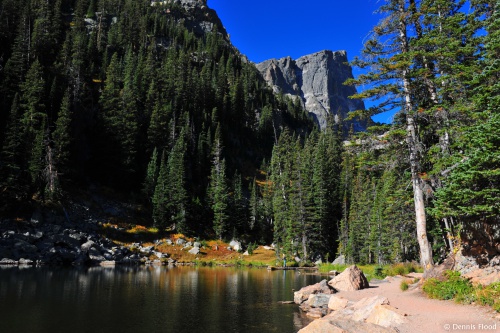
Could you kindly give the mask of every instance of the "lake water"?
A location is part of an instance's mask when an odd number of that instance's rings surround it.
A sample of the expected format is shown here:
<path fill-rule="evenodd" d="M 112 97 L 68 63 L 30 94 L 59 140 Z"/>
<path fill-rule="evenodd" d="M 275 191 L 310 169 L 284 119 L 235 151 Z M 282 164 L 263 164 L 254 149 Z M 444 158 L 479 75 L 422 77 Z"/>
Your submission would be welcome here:
<path fill-rule="evenodd" d="M 321 281 L 319 276 L 307 275 L 292 271 L 269 271 L 265 269 L 190 267 L 127 267 L 105 268 L 98 267 L 84 268 L 4 268 L 0 269 L 0 333 L 72 332 L 88 332 L 151 333 L 155 332 L 190 333 L 224 333 L 228 332 L 247 333 L 279 332 L 288 333 L 296 332 L 308 322 L 296 305 L 282 305 L 278 301 L 293 300 L 293 289 L 297 290 L 304 286 Z"/>

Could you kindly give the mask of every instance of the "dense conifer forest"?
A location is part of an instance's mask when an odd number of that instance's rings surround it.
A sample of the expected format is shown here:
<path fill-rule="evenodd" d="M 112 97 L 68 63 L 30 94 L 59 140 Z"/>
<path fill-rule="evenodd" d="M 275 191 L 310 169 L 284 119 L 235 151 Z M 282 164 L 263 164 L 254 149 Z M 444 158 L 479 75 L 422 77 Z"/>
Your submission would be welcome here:
<path fill-rule="evenodd" d="M 77 192 L 97 184 L 144 207 L 152 226 L 206 239 L 241 239 L 246 243 L 273 244 L 287 256 L 305 261 L 330 260 L 343 253 L 349 262 L 380 264 L 416 260 L 429 267 L 460 247 L 484 263 L 499 254 L 500 166 L 500 30 L 499 1 L 485 0 L 387 0 L 379 7 L 385 18 L 373 30 L 360 57 L 351 64 L 366 69 L 365 74 L 345 83 L 365 88 L 352 98 L 373 99 L 376 106 L 353 113 L 364 118 L 388 110 L 398 110 L 392 125 L 376 124 L 363 133 L 344 133 L 333 118 L 325 131 L 320 131 L 298 101 L 272 92 L 251 62 L 234 48 L 216 15 L 205 7 L 195 8 L 196 14 L 175 1 L 154 5 L 148 0 L 0 0 L 0 213 L 5 216 L 18 216 L 36 206 L 63 205 Z M 208 21 L 201 26 L 199 16 Z"/>

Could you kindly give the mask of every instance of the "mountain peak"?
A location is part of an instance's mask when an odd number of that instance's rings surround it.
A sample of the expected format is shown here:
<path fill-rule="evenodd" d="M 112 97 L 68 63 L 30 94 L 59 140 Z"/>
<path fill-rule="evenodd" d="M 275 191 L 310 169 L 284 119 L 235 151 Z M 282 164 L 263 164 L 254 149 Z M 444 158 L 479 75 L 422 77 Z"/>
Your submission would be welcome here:
<path fill-rule="evenodd" d="M 307 111 L 314 116 L 321 129 L 327 127 L 327 119 L 333 115 L 337 122 L 340 118 L 345 119 L 350 111 L 364 109 L 364 103 L 360 100 L 354 100 L 347 98 L 356 93 L 355 87 L 342 85 L 348 78 L 352 78 L 352 69 L 347 63 L 347 52 L 343 50 L 337 51 L 323 50 L 312 54 L 306 55 L 294 60 L 290 56 L 279 59 L 271 59 L 256 65 L 266 81 L 276 92 L 299 97 Z M 366 122 L 351 121 L 344 123 L 344 132 L 348 131 L 352 123 L 356 131 L 363 131 L 366 127 Z"/>

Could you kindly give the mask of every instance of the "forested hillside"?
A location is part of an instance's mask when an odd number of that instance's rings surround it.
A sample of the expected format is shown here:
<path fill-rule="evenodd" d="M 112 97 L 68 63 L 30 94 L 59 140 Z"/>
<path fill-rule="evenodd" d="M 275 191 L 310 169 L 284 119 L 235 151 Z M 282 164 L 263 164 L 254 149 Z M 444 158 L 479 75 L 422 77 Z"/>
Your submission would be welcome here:
<path fill-rule="evenodd" d="M 154 224 L 161 227 L 175 226 L 177 231 L 203 233 L 211 230 L 212 220 L 216 221 L 215 231 L 218 237 L 245 232 L 248 227 L 232 210 L 248 195 L 247 186 L 264 160 L 270 157 L 273 144 L 283 128 L 307 133 L 313 126 L 299 105 L 272 94 L 255 69 L 230 44 L 215 14 L 200 3 L 152 3 L 148 1 L 1 1 L 1 62 L 2 176 L 2 211 L 16 210 L 33 199 L 38 202 L 62 200 L 73 189 L 94 181 L 130 195 L 130 199 L 144 203 L 151 211 Z M 240 193 L 237 200 L 232 192 Z"/>
<path fill-rule="evenodd" d="M 298 261 L 328 259 L 343 253 L 349 262 L 385 263 L 419 259 L 426 268 L 460 248 L 484 265 L 499 255 L 500 165 L 499 97 L 500 53 L 498 1 L 386 0 L 379 9 L 385 17 L 368 38 L 362 56 L 351 64 L 366 69 L 364 74 L 345 83 L 369 88 L 352 97 L 375 100 L 374 107 L 353 113 L 353 117 L 367 117 L 390 109 L 398 111 L 392 125 L 376 125 L 361 133 L 342 133 L 342 127 L 333 120 L 320 132 L 297 100 L 273 94 L 253 64 L 232 46 L 219 18 L 203 1 L 95 0 L 0 0 L 0 213 L 5 216 L 22 216 L 39 206 L 65 206 L 74 195 L 96 185 L 144 208 L 150 224 L 162 229 L 208 239 L 241 239 L 247 243 L 275 243 L 278 256 L 285 254 Z"/>

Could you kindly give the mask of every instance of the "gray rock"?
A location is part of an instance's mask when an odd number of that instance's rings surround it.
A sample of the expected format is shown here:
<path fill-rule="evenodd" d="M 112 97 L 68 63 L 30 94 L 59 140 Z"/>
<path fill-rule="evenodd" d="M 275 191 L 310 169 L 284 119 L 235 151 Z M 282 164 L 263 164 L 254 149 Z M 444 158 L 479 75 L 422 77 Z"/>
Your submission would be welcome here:
<path fill-rule="evenodd" d="M 229 244 L 229 246 L 233 248 L 236 251 L 238 251 L 242 250 L 242 246 L 241 242 L 240 242 L 236 240 L 232 240 Z"/>
<path fill-rule="evenodd" d="M 87 252 L 92 248 L 94 248 L 96 244 L 91 240 L 88 241 L 81 245 L 81 251 L 86 252 Z"/>
<path fill-rule="evenodd" d="M 200 248 L 198 247 L 193 247 L 192 249 L 187 252 L 194 255 L 196 255 L 200 253 Z"/>
<path fill-rule="evenodd" d="M 19 253 L 34 253 L 38 251 L 38 249 L 36 246 L 29 243 L 25 241 L 19 240 L 14 244 L 14 249 Z"/>
<path fill-rule="evenodd" d="M 98 261 L 105 261 L 106 259 L 101 252 L 94 248 L 91 248 L 88 252 L 89 257 L 91 260 Z"/>
<path fill-rule="evenodd" d="M 168 245 L 172 245 L 174 243 L 169 239 L 167 239 L 165 243 Z"/>
<path fill-rule="evenodd" d="M 156 252 L 156 256 L 160 259 L 164 258 L 168 258 L 169 256 L 169 254 L 168 253 Z"/>
<path fill-rule="evenodd" d="M 181 238 L 180 238 L 176 240 L 176 245 L 184 245 L 186 242 L 187 241 Z"/>
<path fill-rule="evenodd" d="M 42 231 L 36 231 L 36 232 L 30 235 L 32 239 L 37 240 L 39 240 L 43 238 L 44 234 Z"/>
<path fill-rule="evenodd" d="M 55 245 L 69 248 L 80 247 L 80 242 L 75 239 L 72 238 L 67 235 L 59 234 L 54 234 L 49 237 L 49 238 Z"/>
<path fill-rule="evenodd" d="M 34 263 L 34 261 L 30 259 L 21 258 L 20 260 L 19 258 L 19 265 L 33 265 Z"/>
<path fill-rule="evenodd" d="M 299 99 L 307 111 L 313 115 L 322 129 L 326 127 L 329 115 L 345 119 L 348 112 L 364 108 L 364 103 L 360 100 L 352 100 L 347 97 L 356 93 L 355 87 L 342 85 L 346 80 L 353 77 L 351 68 L 347 63 L 347 55 L 345 51 L 334 51 L 324 50 L 316 53 L 304 56 L 294 60 L 289 57 L 278 59 L 271 59 L 255 65 L 273 90 Z M 344 124 L 344 132 L 347 134 L 352 123 L 356 132 L 366 130 L 366 121 L 349 121 Z"/>
<path fill-rule="evenodd" d="M 72 232 L 68 234 L 68 238 L 69 237 L 81 243 L 82 242 L 83 242 L 87 239 L 87 235 L 81 232 Z"/>
<path fill-rule="evenodd" d="M 150 246 L 146 247 L 141 247 L 139 250 L 143 253 L 149 254 L 147 255 L 153 254 L 153 252 L 154 246 Z"/>
<path fill-rule="evenodd" d="M 4 258 L 0 260 L 0 265 L 4 265 L 8 266 L 13 265 L 18 265 L 18 262 L 12 259 L 8 258 Z"/>
<path fill-rule="evenodd" d="M 313 294 L 333 294 L 337 291 L 336 290 L 329 286 L 326 280 L 322 280 L 322 281 L 316 284 L 308 286 L 302 288 L 298 291 L 294 292 L 294 302 L 299 305 L 308 300 L 310 295 Z"/>
<path fill-rule="evenodd" d="M 194 247 L 202 248 L 200 247 L 202 246 L 200 242 L 194 242 L 193 244 L 193 248 Z"/>
<path fill-rule="evenodd" d="M 346 264 L 346 260 L 344 255 L 341 255 L 335 259 L 332 263 L 334 265 L 344 265 Z"/>
<path fill-rule="evenodd" d="M 309 306 L 313 308 L 327 308 L 328 306 L 329 301 L 332 296 L 332 294 L 324 294 L 321 293 L 317 294 L 311 294 L 308 299 L 305 303 Z"/>

